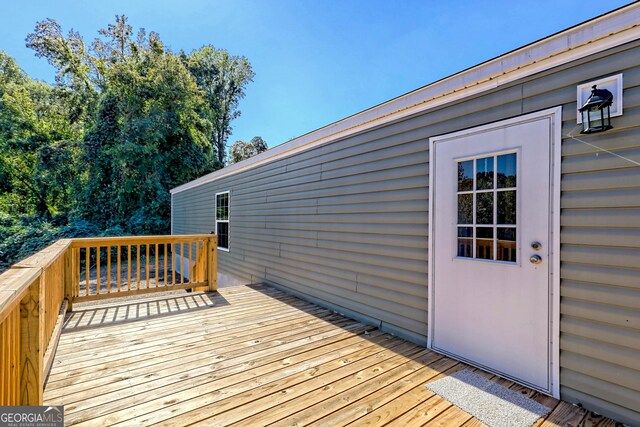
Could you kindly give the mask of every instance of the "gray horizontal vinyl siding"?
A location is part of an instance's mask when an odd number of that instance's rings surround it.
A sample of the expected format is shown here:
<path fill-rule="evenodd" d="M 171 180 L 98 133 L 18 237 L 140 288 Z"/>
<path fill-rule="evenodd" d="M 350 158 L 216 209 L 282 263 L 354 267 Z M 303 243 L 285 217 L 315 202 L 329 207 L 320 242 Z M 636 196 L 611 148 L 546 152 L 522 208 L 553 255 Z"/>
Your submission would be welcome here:
<path fill-rule="evenodd" d="M 239 174 L 174 195 L 174 234 L 208 231 L 213 228 L 213 194 L 217 191 L 231 190 L 230 253 L 219 253 L 220 272 L 243 278 L 248 282 L 266 281 L 282 285 L 333 304 L 334 308 L 361 314 L 385 323 L 388 330 L 401 330 L 414 340 L 425 342 L 427 316 L 426 282 L 427 274 L 428 164 L 427 140 L 408 141 L 400 137 L 391 147 L 386 140 L 337 143 L 274 162 L 244 174 Z M 397 314 L 402 307 L 403 317 Z"/>
<path fill-rule="evenodd" d="M 640 42 L 634 42 L 527 78 L 496 90 L 284 158 L 173 195 L 173 230 L 175 234 L 208 232 L 213 229 L 214 192 L 231 191 L 230 253 L 219 253 L 219 270 L 251 282 L 270 282 L 353 315 L 377 321 L 382 326 L 418 343 L 427 341 L 428 137 L 447 133 L 559 105 L 563 106 L 561 208 L 561 397 L 631 424 L 640 422 L 640 167 L 634 162 L 640 162 Z M 624 115 L 613 119 L 614 130 L 589 136 L 580 135 L 576 123 L 576 85 L 620 72 L 624 73 Z M 576 134 L 583 142 L 567 136 Z"/>

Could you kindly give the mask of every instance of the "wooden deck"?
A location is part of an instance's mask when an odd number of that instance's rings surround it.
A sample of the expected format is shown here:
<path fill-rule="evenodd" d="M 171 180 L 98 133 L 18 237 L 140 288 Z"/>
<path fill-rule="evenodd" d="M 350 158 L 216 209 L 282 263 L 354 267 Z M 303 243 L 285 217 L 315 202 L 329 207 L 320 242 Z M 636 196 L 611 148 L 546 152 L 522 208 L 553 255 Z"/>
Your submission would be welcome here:
<path fill-rule="evenodd" d="M 65 405 L 65 420 L 68 425 L 106 426 L 191 425 L 308 425 L 481 426 L 481 422 L 426 389 L 423 385 L 468 366 L 269 287 L 258 285 L 222 289 L 217 293 L 178 293 L 78 306 L 67 317 L 54 362 L 44 393 L 45 405 Z M 589 413 L 582 409 L 537 393 L 479 370 L 486 377 L 529 395 L 553 410 L 547 418 L 538 420 L 537 426 L 614 426 L 614 422 Z"/>

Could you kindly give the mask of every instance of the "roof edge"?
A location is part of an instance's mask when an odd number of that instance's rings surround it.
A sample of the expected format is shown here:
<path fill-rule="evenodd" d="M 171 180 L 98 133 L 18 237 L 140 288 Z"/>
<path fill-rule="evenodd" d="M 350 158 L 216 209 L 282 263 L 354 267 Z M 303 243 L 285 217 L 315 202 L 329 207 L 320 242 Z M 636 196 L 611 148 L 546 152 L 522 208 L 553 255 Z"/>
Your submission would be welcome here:
<path fill-rule="evenodd" d="M 172 195 L 274 160 L 288 156 L 358 132 L 432 108 L 493 89 L 510 82 L 548 69 L 640 38 L 640 3 L 633 3 L 507 53 L 442 79 L 293 139 L 248 159 L 208 174 L 170 190 Z"/>

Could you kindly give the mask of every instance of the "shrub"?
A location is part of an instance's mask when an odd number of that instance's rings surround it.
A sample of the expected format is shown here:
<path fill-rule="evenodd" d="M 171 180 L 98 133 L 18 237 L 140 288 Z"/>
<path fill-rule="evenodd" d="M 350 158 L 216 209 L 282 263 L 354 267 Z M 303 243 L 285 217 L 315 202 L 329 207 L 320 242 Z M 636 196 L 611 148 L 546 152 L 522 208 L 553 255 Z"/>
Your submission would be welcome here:
<path fill-rule="evenodd" d="M 102 232 L 93 224 L 84 220 L 72 220 L 69 224 L 59 225 L 60 219 L 55 217 L 50 220 L 44 220 L 40 218 L 24 216 L 12 218 L 4 214 L 0 214 L 0 272 L 4 271 L 17 262 L 43 249 L 61 238 L 72 238 L 111 235 L 124 235 L 122 228 L 111 228 Z"/>

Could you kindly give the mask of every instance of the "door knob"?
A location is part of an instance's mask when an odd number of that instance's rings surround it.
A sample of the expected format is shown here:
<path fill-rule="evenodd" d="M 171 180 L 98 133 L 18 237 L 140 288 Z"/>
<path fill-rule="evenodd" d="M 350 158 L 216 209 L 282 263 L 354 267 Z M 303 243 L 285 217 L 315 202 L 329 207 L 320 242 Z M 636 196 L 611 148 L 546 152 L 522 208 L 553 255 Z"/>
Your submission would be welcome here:
<path fill-rule="evenodd" d="M 542 260 L 541 256 L 537 255 L 532 255 L 529 259 L 529 261 L 533 264 L 539 264 L 543 261 Z"/>

